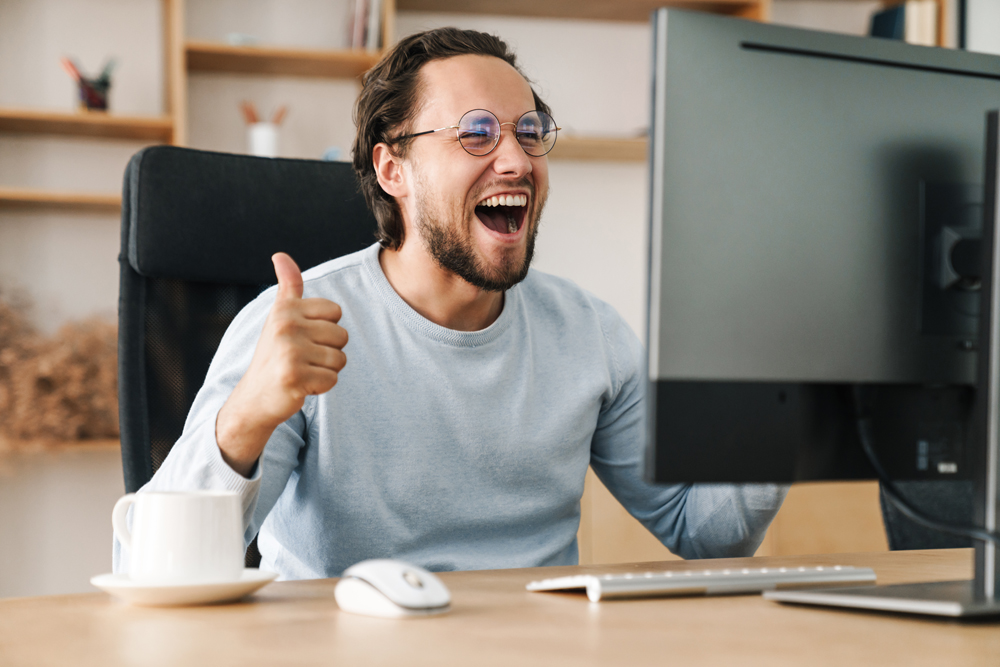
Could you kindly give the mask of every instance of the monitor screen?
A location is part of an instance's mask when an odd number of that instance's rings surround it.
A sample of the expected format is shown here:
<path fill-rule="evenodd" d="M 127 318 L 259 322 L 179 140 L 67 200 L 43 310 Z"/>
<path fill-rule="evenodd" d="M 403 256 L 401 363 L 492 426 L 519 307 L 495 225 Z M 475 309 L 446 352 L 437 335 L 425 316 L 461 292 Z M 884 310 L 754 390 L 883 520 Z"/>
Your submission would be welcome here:
<path fill-rule="evenodd" d="M 889 474 L 898 479 L 971 479 L 979 310 L 979 269 L 986 111 L 1000 106 L 1000 57 L 908 45 L 895 41 L 830 34 L 673 10 L 654 14 L 654 84 L 650 150 L 651 202 L 648 334 L 650 477 L 661 482 L 736 482 L 874 478 L 857 436 L 858 401 L 871 411 L 875 448 Z"/>

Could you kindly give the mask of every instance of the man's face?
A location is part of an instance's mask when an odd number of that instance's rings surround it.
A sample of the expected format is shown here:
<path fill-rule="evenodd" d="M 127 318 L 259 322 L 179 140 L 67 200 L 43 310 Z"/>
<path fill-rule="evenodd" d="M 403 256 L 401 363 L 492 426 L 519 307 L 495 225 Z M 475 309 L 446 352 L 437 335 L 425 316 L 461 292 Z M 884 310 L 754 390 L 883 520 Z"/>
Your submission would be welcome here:
<path fill-rule="evenodd" d="M 486 156 L 472 156 L 459 144 L 456 131 L 450 130 L 415 138 L 406 157 L 414 195 L 403 206 L 425 249 L 439 265 L 477 287 L 492 291 L 504 291 L 524 278 L 531 260 L 539 218 L 547 195 L 548 183 L 547 158 L 528 156 L 514 138 L 514 125 L 502 125 L 500 143 Z M 521 115 L 536 108 L 529 84 L 507 63 L 495 57 L 466 55 L 430 62 L 421 69 L 422 104 L 410 131 L 416 132 L 456 125 L 465 113 L 476 108 L 490 111 L 503 123 L 515 123 Z M 489 206 L 493 197 L 513 198 L 514 205 Z"/>

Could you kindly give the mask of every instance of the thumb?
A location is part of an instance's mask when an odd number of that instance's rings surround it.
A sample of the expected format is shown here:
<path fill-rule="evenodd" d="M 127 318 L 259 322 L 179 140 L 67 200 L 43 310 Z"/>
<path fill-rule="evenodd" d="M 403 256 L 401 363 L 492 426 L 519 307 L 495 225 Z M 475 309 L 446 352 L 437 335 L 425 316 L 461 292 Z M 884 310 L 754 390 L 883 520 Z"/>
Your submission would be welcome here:
<path fill-rule="evenodd" d="M 278 299 L 301 299 L 303 294 L 303 283 L 301 271 L 293 259 L 286 253 L 280 252 L 273 255 L 272 259 L 278 283 Z"/>

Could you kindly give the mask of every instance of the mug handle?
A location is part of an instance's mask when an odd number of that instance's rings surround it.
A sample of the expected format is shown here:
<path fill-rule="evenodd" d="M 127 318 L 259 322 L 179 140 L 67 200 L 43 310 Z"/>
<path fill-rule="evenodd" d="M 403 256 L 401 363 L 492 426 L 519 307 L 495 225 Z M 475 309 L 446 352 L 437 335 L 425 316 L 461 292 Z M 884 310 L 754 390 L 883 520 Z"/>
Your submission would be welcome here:
<path fill-rule="evenodd" d="M 128 548 L 131 549 L 131 534 L 128 528 L 127 521 L 127 513 L 129 508 L 135 500 L 136 493 L 128 493 L 120 498 L 115 504 L 112 515 L 112 523 L 115 536 Z"/>

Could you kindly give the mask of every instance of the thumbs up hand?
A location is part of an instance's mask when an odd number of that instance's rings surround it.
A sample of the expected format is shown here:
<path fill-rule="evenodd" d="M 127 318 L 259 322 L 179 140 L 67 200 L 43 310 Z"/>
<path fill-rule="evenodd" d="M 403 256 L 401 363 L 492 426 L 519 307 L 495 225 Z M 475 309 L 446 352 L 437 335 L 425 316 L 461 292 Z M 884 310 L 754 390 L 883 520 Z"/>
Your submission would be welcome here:
<path fill-rule="evenodd" d="M 339 304 L 320 298 L 303 299 L 302 274 L 293 259 L 284 253 L 277 253 L 272 258 L 278 282 L 278 292 L 257 344 L 250 366 L 219 413 L 216 422 L 216 438 L 224 460 L 237 472 L 246 476 L 252 469 L 274 429 L 301 409 L 307 396 L 325 393 L 337 383 L 339 373 L 346 364 L 346 356 L 342 350 L 348 340 L 348 334 L 338 323 L 342 314 Z"/>
<path fill-rule="evenodd" d="M 301 299 L 303 294 L 303 282 L 301 272 L 292 258 L 288 254 L 281 252 L 271 257 L 278 283 L 278 299 Z"/>

